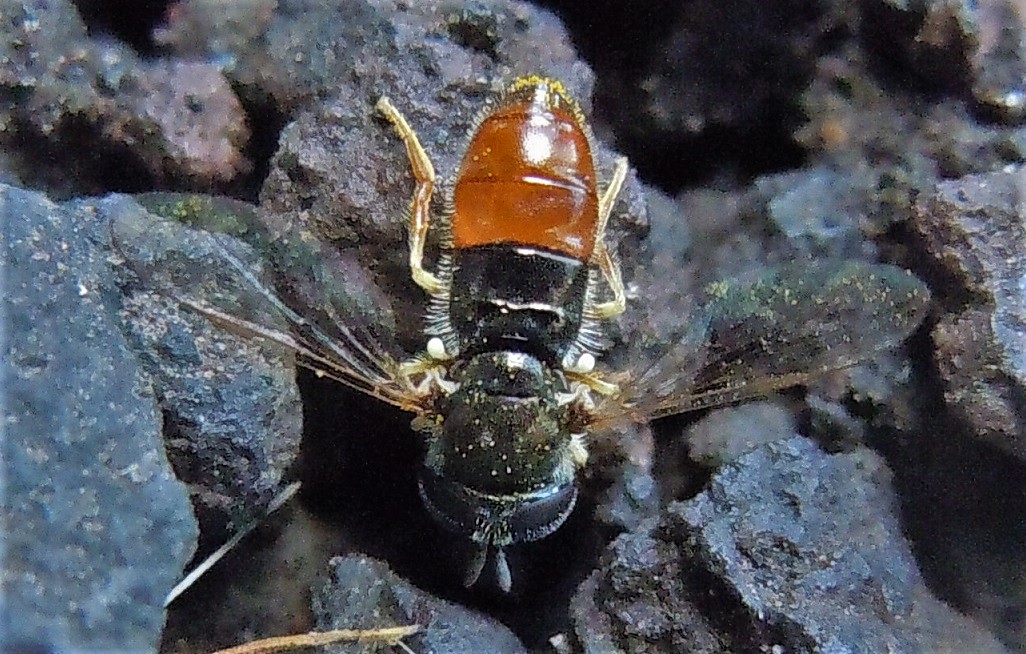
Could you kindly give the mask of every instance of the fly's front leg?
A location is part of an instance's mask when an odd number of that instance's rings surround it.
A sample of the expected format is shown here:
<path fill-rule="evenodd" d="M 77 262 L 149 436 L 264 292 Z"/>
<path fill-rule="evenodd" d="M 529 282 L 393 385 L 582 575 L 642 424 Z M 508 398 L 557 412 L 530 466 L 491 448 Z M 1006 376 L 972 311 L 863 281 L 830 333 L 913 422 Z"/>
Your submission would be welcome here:
<path fill-rule="evenodd" d="M 443 295 L 444 285 L 435 275 L 425 270 L 423 266 L 424 251 L 427 233 L 430 225 L 430 205 L 436 180 L 435 171 L 428 155 L 420 143 L 414 131 L 405 118 L 385 96 L 377 102 L 376 108 L 394 127 L 406 148 L 416 185 L 411 207 L 409 230 L 409 263 L 412 277 L 419 286 L 433 296 Z"/>
<path fill-rule="evenodd" d="M 598 319 L 607 319 L 623 313 L 626 308 L 626 295 L 618 262 L 614 259 L 605 242 L 605 233 L 612 208 L 625 180 L 628 170 L 628 162 L 625 157 L 617 159 L 613 177 L 599 201 L 599 218 L 596 237 L 596 248 L 593 260 L 597 263 L 602 274 L 613 294 L 612 300 L 593 306 L 593 312 Z"/>

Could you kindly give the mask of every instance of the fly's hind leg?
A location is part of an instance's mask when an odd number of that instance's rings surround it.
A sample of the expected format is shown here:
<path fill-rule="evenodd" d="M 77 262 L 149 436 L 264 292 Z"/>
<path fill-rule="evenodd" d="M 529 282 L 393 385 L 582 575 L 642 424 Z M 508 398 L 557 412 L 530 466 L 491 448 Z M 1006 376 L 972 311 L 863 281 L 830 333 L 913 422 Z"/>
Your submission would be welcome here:
<path fill-rule="evenodd" d="M 438 277 L 424 269 L 423 262 L 426 238 L 430 222 L 430 205 L 436 181 L 435 171 L 428 155 L 420 143 L 415 132 L 404 117 L 386 97 L 382 97 L 377 103 L 376 108 L 394 127 L 406 148 L 416 185 L 411 207 L 409 231 L 409 263 L 412 277 L 419 286 L 433 296 L 443 295 L 444 285 Z"/>
<path fill-rule="evenodd" d="M 626 295 L 619 265 L 610 252 L 605 241 L 605 233 L 612 208 L 625 180 L 628 170 L 627 158 L 622 157 L 617 160 L 613 177 L 599 201 L 599 219 L 596 237 L 596 248 L 594 257 L 605 280 L 614 295 L 612 300 L 593 306 L 594 315 L 600 319 L 607 319 L 623 313 L 626 308 Z"/>
<path fill-rule="evenodd" d="M 616 160 L 613 176 L 599 201 L 599 218 L 597 236 L 597 240 L 601 241 L 604 235 L 610 214 L 613 206 L 621 190 L 629 168 L 627 157 L 620 157 Z"/>

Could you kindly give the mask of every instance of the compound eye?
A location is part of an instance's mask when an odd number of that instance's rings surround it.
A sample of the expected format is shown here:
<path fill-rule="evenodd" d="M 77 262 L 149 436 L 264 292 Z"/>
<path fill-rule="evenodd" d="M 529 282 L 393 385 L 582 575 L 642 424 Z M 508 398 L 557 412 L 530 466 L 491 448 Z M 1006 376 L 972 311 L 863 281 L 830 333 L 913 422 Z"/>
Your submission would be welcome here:
<path fill-rule="evenodd" d="M 578 489 L 573 480 L 551 485 L 537 491 L 506 495 L 491 495 L 478 492 L 460 483 L 449 480 L 427 469 L 423 469 L 419 479 L 419 487 L 421 498 L 432 517 L 445 528 L 481 544 L 498 547 L 542 539 L 557 530 L 569 516 L 576 504 Z"/>
<path fill-rule="evenodd" d="M 532 494 L 531 498 L 520 503 L 508 520 L 513 542 L 528 542 L 542 539 L 554 532 L 563 524 L 572 512 L 577 500 L 578 490 L 574 481 L 550 487 L 542 493 Z"/>
<path fill-rule="evenodd" d="M 427 469 L 422 469 L 418 481 L 419 493 L 424 504 L 432 518 L 443 527 L 450 531 L 472 539 L 475 532 L 478 513 L 484 512 L 484 507 L 478 496 L 463 485 L 446 479 Z"/>

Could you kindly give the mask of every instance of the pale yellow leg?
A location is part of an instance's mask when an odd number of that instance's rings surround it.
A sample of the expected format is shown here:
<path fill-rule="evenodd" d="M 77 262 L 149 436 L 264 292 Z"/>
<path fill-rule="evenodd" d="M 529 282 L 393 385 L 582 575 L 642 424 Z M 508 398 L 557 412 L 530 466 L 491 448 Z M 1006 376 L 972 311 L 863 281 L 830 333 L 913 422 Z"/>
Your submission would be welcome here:
<path fill-rule="evenodd" d="M 612 208 L 621 190 L 629 169 L 627 157 L 621 157 L 616 160 L 613 177 L 599 201 L 599 219 L 597 231 L 597 240 L 602 241 Z"/>
<path fill-rule="evenodd" d="M 417 138 L 416 134 L 405 118 L 386 97 L 381 97 L 376 106 L 377 110 L 394 125 L 395 130 L 405 145 L 416 185 L 412 203 L 409 230 L 409 263 L 413 279 L 419 286 L 432 295 L 440 295 L 444 289 L 443 283 L 433 274 L 425 270 L 423 266 L 424 251 L 428 229 L 430 225 L 430 204 L 436 180 L 435 172 L 429 157 Z"/>
<path fill-rule="evenodd" d="M 402 362 L 399 367 L 399 374 L 411 391 L 424 397 L 438 390 L 445 395 L 449 395 L 456 391 L 456 384 L 446 378 L 447 368 L 444 364 L 434 359 L 421 357 L 416 358 Z M 411 379 L 416 376 L 422 376 L 420 382 L 416 384 Z"/>
<path fill-rule="evenodd" d="M 579 382 L 587 388 L 602 396 L 615 396 L 620 392 L 620 388 L 618 384 L 604 380 L 600 377 L 598 373 L 581 373 L 569 371 L 565 371 L 566 378 L 572 381 Z"/>
<path fill-rule="evenodd" d="M 626 295 L 619 265 L 614 261 L 605 244 L 598 246 L 599 267 L 606 281 L 613 293 L 613 300 L 593 306 L 593 312 L 598 319 L 605 319 L 614 317 L 624 312 L 626 308 Z"/>
<path fill-rule="evenodd" d="M 613 299 L 607 302 L 596 305 L 593 309 L 597 318 L 602 319 L 611 318 L 624 312 L 626 308 L 626 295 L 619 266 L 613 259 L 605 243 L 605 233 L 612 208 L 625 180 L 628 170 L 628 160 L 622 157 L 617 160 L 612 179 L 599 201 L 599 219 L 596 240 L 596 248 L 595 257 L 603 276 L 613 293 Z"/>

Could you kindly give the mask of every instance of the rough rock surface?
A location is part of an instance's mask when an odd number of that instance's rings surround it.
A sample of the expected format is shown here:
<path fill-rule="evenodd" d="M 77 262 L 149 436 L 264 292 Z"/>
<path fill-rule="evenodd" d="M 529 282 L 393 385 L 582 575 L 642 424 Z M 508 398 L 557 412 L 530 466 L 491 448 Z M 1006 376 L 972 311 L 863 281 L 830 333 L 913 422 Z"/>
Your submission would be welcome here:
<path fill-rule="evenodd" d="M 528 651 L 508 628 L 488 617 L 452 603 L 437 598 L 416 588 L 390 571 L 386 565 L 363 556 L 353 555 L 346 557 L 337 557 L 328 562 L 328 576 L 313 588 L 313 607 L 319 629 L 367 629 L 416 624 L 422 629 L 404 641 L 412 650 L 426 654 L 456 654 L 488 651 L 498 654 L 524 653 Z M 365 651 L 365 646 L 351 645 L 339 650 L 353 653 Z"/>
<path fill-rule="evenodd" d="M 297 457 L 302 429 L 301 407 L 292 359 L 281 346 L 245 338 L 215 325 L 202 316 L 178 304 L 181 299 L 207 299 L 199 289 L 206 283 L 210 293 L 232 293 L 233 302 L 254 303 L 257 290 L 229 283 L 232 271 L 217 261 L 217 250 L 211 235 L 150 213 L 133 199 L 114 195 L 91 205 L 112 234 L 120 290 L 124 295 L 122 317 L 132 347 L 151 379 L 164 419 L 168 452 L 178 476 L 189 485 L 203 530 L 206 549 L 220 545 L 231 533 L 262 517 L 263 510 L 285 484 L 287 472 Z M 264 325 L 275 326 L 271 317 L 263 316 Z"/>
<path fill-rule="evenodd" d="M 947 300 L 953 310 L 934 327 L 935 354 L 947 402 L 978 436 L 1026 461 L 1026 417 L 1022 412 L 1026 396 L 1026 220 L 1023 213 L 1026 206 L 1026 169 L 1018 169 L 966 177 L 938 184 L 934 193 L 918 199 L 913 226 L 923 239 L 924 248 L 950 284 Z"/>
<path fill-rule="evenodd" d="M 15 177 L 25 184 L 45 187 L 52 194 L 64 196 L 118 190 L 140 190 L 172 184 L 221 189 L 251 167 L 243 152 L 250 135 L 241 104 L 216 64 L 193 61 L 145 61 L 122 42 L 91 38 L 72 2 L 52 2 L 6 2 L 0 9 L 5 38 L 0 39 L 0 87 L 6 96 L 16 99 L 0 108 L 0 142 L 8 154 Z"/>
<path fill-rule="evenodd" d="M 867 451 L 828 456 L 806 439 L 798 437 L 761 446 L 721 469 L 703 492 L 690 500 L 671 504 L 658 521 L 615 539 L 607 553 L 604 566 L 582 586 L 573 606 L 576 634 L 587 654 L 611 652 L 720 652 L 783 651 L 806 652 L 1003 652 L 1003 648 L 992 636 L 932 596 L 925 585 L 893 512 L 894 498 L 889 486 L 889 472 L 879 458 Z"/>
<path fill-rule="evenodd" d="M 0 506 L 3 608 L 0 612 L 0 648 L 4 651 L 146 651 L 156 648 L 164 622 L 163 602 L 195 547 L 196 529 L 184 485 L 174 478 L 161 442 L 162 426 L 151 386 L 123 334 L 117 316 L 120 297 L 109 266 L 104 227 L 86 207 L 59 206 L 35 193 L 0 185 L 2 312 L 3 357 L 0 386 L 3 390 L 2 456 L 4 489 Z"/>

